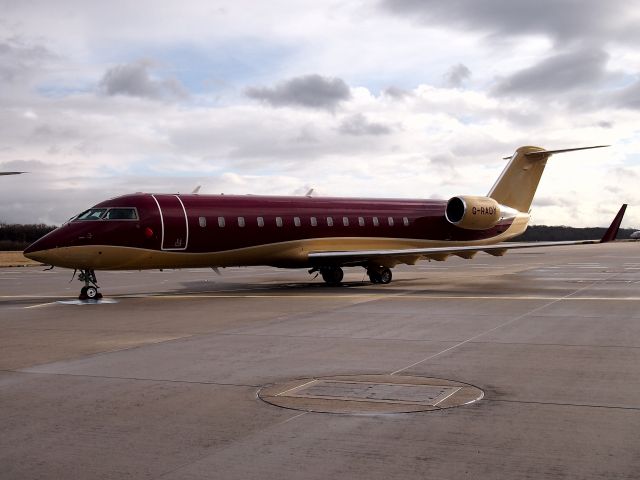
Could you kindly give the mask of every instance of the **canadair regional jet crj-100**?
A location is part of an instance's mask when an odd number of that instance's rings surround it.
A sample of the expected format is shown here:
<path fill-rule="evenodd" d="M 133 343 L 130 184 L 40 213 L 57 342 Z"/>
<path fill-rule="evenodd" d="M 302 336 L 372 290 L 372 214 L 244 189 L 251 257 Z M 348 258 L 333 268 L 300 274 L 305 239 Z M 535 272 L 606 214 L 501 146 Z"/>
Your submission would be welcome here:
<path fill-rule="evenodd" d="M 343 279 L 343 266 L 364 266 L 372 283 L 388 284 L 392 277 L 391 268 L 398 264 L 413 264 L 420 259 L 445 260 L 450 254 L 469 259 L 481 251 L 497 256 L 503 255 L 508 249 L 604 242 L 614 239 L 624 212 L 624 205 L 602 240 L 571 242 L 503 243 L 525 232 L 529 219 L 529 209 L 547 160 L 553 154 L 595 147 L 548 151 L 542 148 L 526 146 L 518 149 L 487 196 L 456 196 L 448 200 L 424 200 L 303 197 L 157 194 L 138 193 L 107 200 L 83 212 L 27 248 L 24 253 L 28 257 L 46 264 L 80 270 L 79 279 L 84 282 L 80 298 L 99 298 L 95 270 L 120 270 L 265 265 L 287 268 L 309 268 L 310 273 L 319 272 L 326 283 L 338 285 Z"/>

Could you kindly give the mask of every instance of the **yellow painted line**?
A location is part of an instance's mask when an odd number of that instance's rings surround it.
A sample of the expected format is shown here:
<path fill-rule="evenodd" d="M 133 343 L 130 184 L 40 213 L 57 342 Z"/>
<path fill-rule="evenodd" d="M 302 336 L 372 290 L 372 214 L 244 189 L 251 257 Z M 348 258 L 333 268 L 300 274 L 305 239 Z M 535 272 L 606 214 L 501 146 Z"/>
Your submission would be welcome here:
<path fill-rule="evenodd" d="M 57 299 L 62 298 L 64 297 L 60 295 L 0 295 L 0 299 L 19 299 L 23 298 L 27 299 L 36 298 L 42 298 L 46 299 L 47 298 L 53 298 Z"/>
<path fill-rule="evenodd" d="M 47 302 L 49 303 L 45 303 L 29 306 L 23 308 L 25 309 L 29 309 L 38 308 L 50 305 L 54 305 L 57 303 L 55 302 Z"/>
<path fill-rule="evenodd" d="M 289 295 L 281 294 L 195 294 L 159 295 L 155 294 L 143 295 L 115 295 L 106 298 L 133 299 L 184 300 L 203 299 L 302 299 L 306 300 L 311 299 L 379 299 L 390 300 L 394 299 L 405 300 L 418 299 L 431 300 L 494 300 L 505 301 L 516 300 L 520 301 L 535 300 L 547 301 L 552 300 L 575 301 L 640 301 L 640 296 L 628 297 L 570 297 L 566 298 L 554 296 L 483 296 L 479 295 L 471 296 L 410 294 L 389 292 L 389 294 L 341 294 L 333 295 L 319 294 L 315 295 L 303 294 L 293 294 Z M 50 298 L 58 300 L 68 300 L 77 297 L 16 295 L 18 296 L 0 296 L 0 299 L 45 299 Z M 38 306 L 50 305 L 58 302 L 49 302 L 23 308 L 34 308 Z"/>
<path fill-rule="evenodd" d="M 406 294 L 388 295 L 383 294 L 377 295 L 366 294 L 358 295 L 278 295 L 255 295 L 237 294 L 219 295 L 195 294 L 193 295 L 155 295 L 135 297 L 131 296 L 128 298 L 146 298 L 163 300 L 178 299 L 210 299 L 219 298 L 224 299 L 231 298 L 254 299 L 336 299 L 344 298 L 347 299 L 393 299 L 408 300 L 412 299 L 457 300 L 550 300 L 583 301 L 640 301 L 640 297 L 572 297 L 566 298 L 554 296 L 461 296 L 449 295 L 445 296 L 433 295 Z"/>

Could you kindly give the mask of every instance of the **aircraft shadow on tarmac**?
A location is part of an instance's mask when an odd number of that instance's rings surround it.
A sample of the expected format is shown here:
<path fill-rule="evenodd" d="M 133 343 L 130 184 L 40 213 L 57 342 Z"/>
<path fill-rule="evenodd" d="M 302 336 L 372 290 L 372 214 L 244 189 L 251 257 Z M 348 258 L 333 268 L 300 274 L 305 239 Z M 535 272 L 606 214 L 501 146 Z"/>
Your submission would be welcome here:
<path fill-rule="evenodd" d="M 406 278 L 394 279 L 393 287 L 373 285 L 367 280 L 357 281 L 346 281 L 337 286 L 328 285 L 323 282 L 302 281 L 298 282 L 249 283 L 241 282 L 225 282 L 215 283 L 198 281 L 180 282 L 181 288 L 154 293 L 165 295 L 213 294 L 236 293 L 240 294 L 245 293 L 266 294 L 299 293 L 320 294 L 324 292 L 329 292 L 333 294 L 348 293 L 356 293 L 376 295 L 405 295 L 431 293 L 446 295 L 484 295 L 504 291 L 509 285 L 513 286 L 513 279 L 503 279 L 471 278 L 466 281 L 458 279 L 454 282 L 435 277 L 428 279 L 419 275 L 412 278 Z M 532 293 L 538 293 L 536 287 Z"/>

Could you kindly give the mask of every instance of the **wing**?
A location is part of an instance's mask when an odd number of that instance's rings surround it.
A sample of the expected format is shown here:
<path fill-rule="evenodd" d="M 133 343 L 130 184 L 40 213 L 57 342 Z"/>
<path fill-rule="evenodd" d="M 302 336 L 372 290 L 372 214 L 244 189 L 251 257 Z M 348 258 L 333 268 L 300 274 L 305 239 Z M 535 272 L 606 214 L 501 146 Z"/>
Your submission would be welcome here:
<path fill-rule="evenodd" d="M 312 263 L 320 265 L 324 264 L 353 265 L 375 264 L 390 267 L 403 263 L 408 264 L 413 264 L 422 259 L 437 260 L 445 260 L 450 254 L 466 258 L 472 258 L 477 252 L 484 252 L 496 256 L 502 256 L 509 250 L 517 249 L 536 248 L 604 243 L 614 240 L 617 235 L 627 205 L 624 204 L 602 238 L 598 240 L 590 240 L 547 242 L 517 242 L 501 243 L 490 245 L 455 246 L 409 249 L 387 250 L 337 251 L 311 252 L 308 257 Z"/>

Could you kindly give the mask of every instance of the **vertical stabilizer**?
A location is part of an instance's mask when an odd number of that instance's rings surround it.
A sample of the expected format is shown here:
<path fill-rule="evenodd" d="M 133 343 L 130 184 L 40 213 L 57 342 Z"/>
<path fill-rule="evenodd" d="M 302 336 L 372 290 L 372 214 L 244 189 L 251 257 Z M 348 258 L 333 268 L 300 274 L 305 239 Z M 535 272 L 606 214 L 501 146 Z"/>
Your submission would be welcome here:
<path fill-rule="evenodd" d="M 547 161 L 550 155 L 543 148 L 532 146 L 524 146 L 518 148 L 494 185 L 488 195 L 502 205 L 508 206 L 522 212 L 528 212 Z M 535 155 L 526 155 L 530 153 L 535 153 Z"/>
<path fill-rule="evenodd" d="M 606 147 L 607 145 L 586 147 L 548 151 L 540 147 L 530 146 L 519 147 L 510 159 L 508 164 L 488 194 L 492 198 L 500 204 L 513 208 L 521 212 L 528 212 L 530 207 L 548 158 L 554 154 L 589 149 Z"/>

